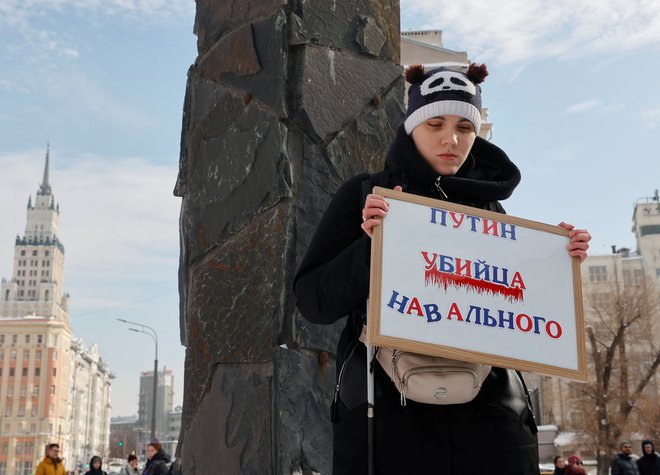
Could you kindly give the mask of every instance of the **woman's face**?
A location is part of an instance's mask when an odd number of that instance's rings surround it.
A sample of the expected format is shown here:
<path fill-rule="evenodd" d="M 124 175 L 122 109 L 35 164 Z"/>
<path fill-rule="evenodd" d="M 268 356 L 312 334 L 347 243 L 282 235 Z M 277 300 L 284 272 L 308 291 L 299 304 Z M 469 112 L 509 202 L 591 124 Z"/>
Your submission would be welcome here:
<path fill-rule="evenodd" d="M 157 452 L 157 451 L 152 445 L 148 445 L 147 450 L 147 457 L 150 459 L 152 459 Z"/>
<path fill-rule="evenodd" d="M 418 151 L 437 173 L 443 176 L 449 176 L 454 175 L 466 160 L 476 138 L 476 134 L 474 126 L 470 121 L 460 116 L 446 115 L 429 119 L 419 125 L 412 131 L 411 136 Z"/>

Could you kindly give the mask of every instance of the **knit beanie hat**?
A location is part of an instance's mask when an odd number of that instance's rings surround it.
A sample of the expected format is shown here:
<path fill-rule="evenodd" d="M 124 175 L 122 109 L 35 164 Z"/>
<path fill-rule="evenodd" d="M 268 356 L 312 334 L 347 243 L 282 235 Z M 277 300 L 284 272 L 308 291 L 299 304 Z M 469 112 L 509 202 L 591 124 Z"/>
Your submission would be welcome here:
<path fill-rule="evenodd" d="M 404 124 L 407 135 L 411 134 L 414 128 L 430 118 L 446 115 L 456 115 L 466 118 L 474 125 L 476 133 L 479 133 L 481 122 L 481 89 L 480 85 L 488 74 L 486 65 L 473 63 L 468 68 L 466 72 L 456 69 L 442 67 L 425 72 L 423 65 L 412 65 L 405 70 L 405 78 L 411 84 L 408 91 L 408 107 Z"/>

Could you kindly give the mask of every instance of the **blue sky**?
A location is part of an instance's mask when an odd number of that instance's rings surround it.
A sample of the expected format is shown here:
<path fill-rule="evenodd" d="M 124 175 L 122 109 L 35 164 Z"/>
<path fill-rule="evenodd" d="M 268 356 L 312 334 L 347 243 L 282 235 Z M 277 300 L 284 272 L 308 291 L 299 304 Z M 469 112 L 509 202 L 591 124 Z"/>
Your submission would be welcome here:
<path fill-rule="evenodd" d="M 11 277 L 14 236 L 24 233 L 26 201 L 40 182 L 47 141 L 51 143 L 51 185 L 61 208 L 61 238 L 67 248 L 64 287 L 71 295 L 72 328 L 88 344 L 96 342 L 117 378 L 113 385 L 113 415 L 136 414 L 139 373 L 153 366 L 153 344 L 148 337 L 130 332 L 114 319 L 136 320 L 157 328 L 160 341 L 160 363 L 175 370 L 175 403 L 181 403 L 184 349 L 178 345 L 178 217 L 180 200 L 172 195 L 177 172 L 183 100 L 187 70 L 196 58 L 196 38 L 193 33 L 195 3 L 190 0 L 0 0 L 0 208 L 4 225 L 0 226 L 0 277 Z M 480 1 L 402 0 L 402 29 L 442 29 L 445 47 L 468 52 L 470 60 L 487 63 L 491 73 L 484 84 L 484 102 L 494 126 L 493 142 L 502 147 L 521 168 L 524 180 L 512 198 L 503 203 L 510 214 L 555 224 L 562 219 L 590 229 L 594 253 L 608 253 L 611 244 L 636 248 L 630 229 L 634 202 L 660 188 L 660 164 L 654 138 L 660 133 L 660 65 L 660 2 L 639 0 L 561 1 L 521 0 Z"/>

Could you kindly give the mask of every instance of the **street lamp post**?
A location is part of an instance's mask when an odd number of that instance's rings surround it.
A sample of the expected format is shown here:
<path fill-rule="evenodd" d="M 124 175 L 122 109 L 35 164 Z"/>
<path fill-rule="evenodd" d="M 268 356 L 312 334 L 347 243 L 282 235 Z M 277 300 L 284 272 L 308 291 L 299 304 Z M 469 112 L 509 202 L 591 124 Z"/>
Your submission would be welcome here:
<path fill-rule="evenodd" d="M 157 374 L 158 370 L 158 337 L 156 332 L 152 327 L 123 319 L 117 318 L 118 321 L 139 327 L 142 329 L 132 328 L 128 330 L 149 335 L 153 340 L 155 344 L 155 354 L 154 363 L 153 384 L 152 411 L 151 424 L 151 440 L 155 439 L 156 425 L 156 414 L 157 392 L 157 382 L 158 378 Z"/>

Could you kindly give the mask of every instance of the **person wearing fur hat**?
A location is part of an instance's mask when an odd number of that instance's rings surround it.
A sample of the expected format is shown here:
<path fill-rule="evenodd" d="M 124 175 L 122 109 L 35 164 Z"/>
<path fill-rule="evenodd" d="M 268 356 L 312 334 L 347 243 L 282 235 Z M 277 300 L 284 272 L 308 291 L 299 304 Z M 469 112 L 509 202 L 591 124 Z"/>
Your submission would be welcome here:
<path fill-rule="evenodd" d="M 585 469 L 584 469 L 582 460 L 579 455 L 573 454 L 568 457 L 567 462 L 565 474 L 568 475 L 586 475 Z"/>
<path fill-rule="evenodd" d="M 620 453 L 612 460 L 610 468 L 611 468 L 611 475 L 640 475 L 636 461 L 631 457 L 632 451 L 632 447 L 630 441 L 626 440 L 622 440 L 620 444 Z"/>
<path fill-rule="evenodd" d="M 660 456 L 655 451 L 654 445 L 652 441 L 648 439 L 642 441 L 642 456 L 636 461 L 640 474 L 641 475 L 660 475 Z"/>
<path fill-rule="evenodd" d="M 384 198 L 371 192 L 374 185 L 502 213 L 500 201 L 510 197 L 520 180 L 520 172 L 503 150 L 478 135 L 481 125 L 481 84 L 489 72 L 484 65 L 471 64 L 467 69 L 438 68 L 428 71 L 417 65 L 406 69 L 406 78 L 410 84 L 406 117 L 391 145 L 382 171 L 374 174 L 360 174 L 350 179 L 339 188 L 322 218 L 294 279 L 294 290 L 302 317 L 314 323 L 331 324 L 348 315 L 336 352 L 337 382 L 331 413 L 333 424 L 333 475 L 368 474 L 368 432 L 366 420 L 366 349 L 359 339 L 366 316 L 366 303 L 369 292 L 371 235 L 387 214 L 388 204 Z M 380 475 L 420 473 L 441 473 L 445 475 L 493 473 L 491 467 L 498 467 L 498 473 L 509 475 L 539 474 L 537 431 L 525 384 L 519 372 L 493 366 L 474 400 L 461 404 L 447 405 L 425 404 L 410 400 L 403 406 L 399 392 L 379 363 L 372 364 L 375 382 L 375 413 L 373 435 L 374 472 Z M 569 255 L 585 259 L 590 237 L 587 231 L 562 223 L 570 232 Z"/>

